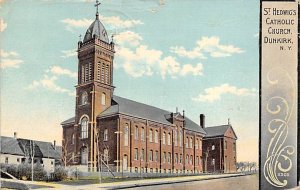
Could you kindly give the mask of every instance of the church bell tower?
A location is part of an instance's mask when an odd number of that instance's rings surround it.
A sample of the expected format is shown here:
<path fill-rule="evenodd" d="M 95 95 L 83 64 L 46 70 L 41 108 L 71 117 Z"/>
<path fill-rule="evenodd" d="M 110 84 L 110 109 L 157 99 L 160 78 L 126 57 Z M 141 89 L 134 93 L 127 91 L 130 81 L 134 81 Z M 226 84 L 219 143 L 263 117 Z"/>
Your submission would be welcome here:
<path fill-rule="evenodd" d="M 86 32 L 83 40 L 78 42 L 78 83 L 76 86 L 76 101 L 75 126 L 77 126 L 78 136 L 78 141 L 77 152 L 83 151 L 84 147 L 88 157 L 86 163 L 89 167 L 94 169 L 96 166 L 96 160 L 95 137 L 97 132 L 96 129 L 96 119 L 98 115 L 106 109 L 111 106 L 111 101 L 114 89 L 113 82 L 113 73 L 114 45 L 113 41 L 110 42 L 106 31 L 99 18 L 98 7 L 101 4 L 96 0 L 96 6 L 97 8 L 95 21 L 90 25 Z M 87 158 L 81 158 L 81 160 L 85 159 Z"/>

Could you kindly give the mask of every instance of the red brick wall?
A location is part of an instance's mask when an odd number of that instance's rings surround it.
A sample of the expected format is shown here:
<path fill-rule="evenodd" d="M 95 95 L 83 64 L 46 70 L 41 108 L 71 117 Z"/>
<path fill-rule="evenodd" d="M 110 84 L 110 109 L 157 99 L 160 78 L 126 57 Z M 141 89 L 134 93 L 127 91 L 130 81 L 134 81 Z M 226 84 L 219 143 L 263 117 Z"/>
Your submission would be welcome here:
<path fill-rule="evenodd" d="M 183 128 L 183 121 L 178 120 L 174 121 L 174 125 L 166 125 L 146 120 L 123 115 L 116 115 L 116 116 L 98 119 L 97 125 L 97 129 L 99 129 L 100 135 L 99 139 L 100 145 L 100 152 L 103 153 L 104 148 L 109 148 L 110 164 L 116 165 L 118 150 L 117 142 L 120 143 L 119 151 L 120 169 L 121 172 L 123 168 L 123 161 L 124 155 L 127 155 L 127 161 L 128 171 L 135 172 L 137 167 L 138 173 L 142 167 L 145 172 L 184 172 L 188 171 L 189 173 L 196 172 L 203 172 L 203 165 L 201 161 L 202 153 L 202 141 L 203 135 L 192 131 L 189 131 Z M 80 130 L 78 130 L 76 144 L 77 152 L 80 153 L 80 148 L 84 145 L 89 146 L 90 139 L 79 139 Z M 75 127 L 64 127 L 64 135 L 69 137 Z M 125 129 L 126 123 L 128 126 L 128 145 L 125 147 Z M 189 143 L 189 148 L 185 148 L 186 137 L 192 138 L 192 148 Z M 180 147 L 179 137 L 179 130 L 183 130 L 182 142 L 184 143 Z M 104 130 L 108 128 L 108 141 L 103 141 L 104 137 Z M 144 142 L 141 138 L 141 131 L 144 127 Z M 155 131 L 158 131 L 158 142 L 155 142 Z M 144 149 L 144 160 L 140 160 L 142 149 Z M 195 146 L 195 139 L 198 139 L 199 145 L 197 150 Z M 135 138 L 135 132 L 136 126 L 138 129 L 138 139 Z M 171 134 L 171 145 L 168 144 L 168 134 Z M 135 149 L 137 149 L 139 156 L 137 160 L 135 158 Z M 164 131 L 166 135 L 165 137 L 166 143 L 163 145 L 163 135 Z M 120 137 L 118 141 L 117 134 L 114 132 L 120 130 Z M 151 142 L 149 135 L 151 128 L 153 132 Z M 185 163 L 185 158 L 188 153 L 189 157 L 189 161 Z M 200 163 L 196 164 L 195 160 L 198 155 Z M 150 160 L 150 153 L 151 149 L 153 152 L 152 160 Z M 176 152 L 178 155 L 177 163 L 175 163 L 175 156 Z M 165 162 L 163 156 L 165 151 L 167 158 Z M 156 152 L 158 152 L 158 160 L 156 160 Z M 180 155 L 182 155 L 182 163 L 180 163 Z M 177 131 L 177 139 L 175 137 L 175 131 Z M 193 160 L 190 164 L 190 159 L 191 155 Z M 177 141 L 177 146 L 175 146 L 176 139 Z M 171 158 L 168 158 L 170 152 Z"/>

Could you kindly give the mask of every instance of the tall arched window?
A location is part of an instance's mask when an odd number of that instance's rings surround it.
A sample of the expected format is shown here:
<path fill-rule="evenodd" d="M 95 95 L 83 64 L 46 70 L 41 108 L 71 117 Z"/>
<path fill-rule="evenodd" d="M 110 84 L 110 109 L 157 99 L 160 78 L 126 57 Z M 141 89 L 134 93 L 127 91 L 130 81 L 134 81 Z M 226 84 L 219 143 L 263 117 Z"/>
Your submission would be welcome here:
<path fill-rule="evenodd" d="M 82 93 L 81 98 L 81 105 L 83 105 L 87 104 L 88 100 L 88 95 L 86 91 Z"/>
<path fill-rule="evenodd" d="M 103 63 L 102 62 L 101 73 L 101 82 L 104 83 L 104 74 L 105 70 L 104 72 L 105 68 L 105 64 Z"/>
<path fill-rule="evenodd" d="M 108 84 L 109 80 L 108 82 L 108 78 L 109 74 L 108 75 L 109 70 L 109 66 L 107 65 L 106 64 L 105 73 L 105 83 Z"/>
<path fill-rule="evenodd" d="M 167 138 L 168 145 L 171 145 L 171 134 L 169 132 Z"/>
<path fill-rule="evenodd" d="M 153 142 L 153 129 L 150 129 L 149 136 L 149 142 Z"/>
<path fill-rule="evenodd" d="M 190 148 L 193 148 L 193 140 L 191 136 L 190 141 Z"/>
<path fill-rule="evenodd" d="M 164 131 L 163 136 L 163 144 L 166 144 L 166 133 Z"/>
<path fill-rule="evenodd" d="M 155 139 L 155 143 L 158 143 L 158 131 L 156 130 L 154 135 Z"/>
<path fill-rule="evenodd" d="M 88 161 L 88 152 L 87 147 L 82 147 L 81 150 L 81 164 L 83 165 L 87 165 Z"/>
<path fill-rule="evenodd" d="M 180 130 L 179 133 L 179 142 L 180 148 L 182 145 L 182 137 L 183 139 L 182 134 L 182 130 Z"/>
<path fill-rule="evenodd" d="M 177 130 L 174 130 L 174 143 L 176 147 L 178 143 L 176 142 L 178 141 L 177 136 Z"/>
<path fill-rule="evenodd" d="M 88 118 L 87 117 L 83 117 L 81 120 L 81 138 L 88 138 Z"/>
<path fill-rule="evenodd" d="M 71 139 L 71 143 L 74 144 L 75 142 L 75 136 L 73 132 Z"/>
<path fill-rule="evenodd" d="M 104 136 L 103 141 L 108 141 L 108 129 L 105 129 L 104 132 Z"/>
<path fill-rule="evenodd" d="M 101 98 L 101 103 L 102 105 L 106 105 L 106 94 L 104 93 L 102 93 Z"/>
<path fill-rule="evenodd" d="M 124 145 L 127 146 L 128 146 L 128 132 L 129 128 L 127 123 L 124 128 Z"/>

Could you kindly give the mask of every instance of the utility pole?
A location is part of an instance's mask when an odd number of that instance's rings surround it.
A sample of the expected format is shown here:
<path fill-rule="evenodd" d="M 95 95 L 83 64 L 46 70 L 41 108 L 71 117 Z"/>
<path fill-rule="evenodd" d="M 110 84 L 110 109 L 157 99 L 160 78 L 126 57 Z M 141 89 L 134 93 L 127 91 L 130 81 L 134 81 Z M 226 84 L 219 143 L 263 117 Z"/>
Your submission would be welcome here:
<path fill-rule="evenodd" d="M 120 144 L 119 146 L 120 141 L 119 143 L 120 134 L 123 132 L 119 131 L 115 131 L 117 132 L 113 132 L 117 135 L 117 162 L 116 160 L 117 168 L 117 172 L 121 171 L 120 170 L 120 154 L 119 156 L 120 152 L 119 154 L 119 148 Z"/>
<path fill-rule="evenodd" d="M 34 172 L 33 168 L 34 156 L 34 143 L 31 139 L 30 141 L 30 145 L 31 155 L 31 181 L 33 181 L 33 178 L 34 174 L 33 176 Z"/>

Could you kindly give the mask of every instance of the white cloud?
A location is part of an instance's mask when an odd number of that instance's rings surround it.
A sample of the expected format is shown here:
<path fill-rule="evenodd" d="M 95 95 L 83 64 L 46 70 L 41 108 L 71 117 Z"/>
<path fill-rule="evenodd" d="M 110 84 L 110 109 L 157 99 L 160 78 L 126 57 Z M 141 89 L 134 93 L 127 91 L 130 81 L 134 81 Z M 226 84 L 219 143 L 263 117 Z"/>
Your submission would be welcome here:
<path fill-rule="evenodd" d="M 0 18 L 0 32 L 3 32 L 7 27 L 7 23 L 3 20 L 5 19 Z"/>
<path fill-rule="evenodd" d="M 245 96 L 254 95 L 255 89 L 239 88 L 236 87 L 228 84 L 222 84 L 222 85 L 205 89 L 204 92 L 204 93 L 198 95 L 197 97 L 193 98 L 194 101 L 205 102 L 213 102 L 221 99 L 221 96 L 225 94 L 231 94 L 237 96 Z"/>
<path fill-rule="evenodd" d="M 0 52 L 0 67 L 1 69 L 10 68 L 19 68 L 20 66 L 24 61 L 18 58 L 19 54 L 17 52 L 13 51 L 7 52 L 1 49 Z"/>
<path fill-rule="evenodd" d="M 73 50 L 64 50 L 60 51 L 65 55 L 60 56 L 64 58 L 72 57 L 77 55 L 77 53 L 76 49 L 71 49 Z"/>
<path fill-rule="evenodd" d="M 143 39 L 140 35 L 134 32 L 130 31 L 124 31 L 126 32 L 122 32 L 116 35 L 115 34 L 114 40 L 115 38 L 115 43 L 119 45 L 124 47 L 125 46 L 136 46 L 140 45 L 140 43 Z"/>
<path fill-rule="evenodd" d="M 189 51 L 184 48 L 185 47 L 179 46 L 174 46 L 170 48 L 170 51 L 182 57 L 186 57 L 191 59 L 198 58 L 205 59 L 204 55 L 200 52 L 199 48 L 197 47 L 192 50 Z"/>
<path fill-rule="evenodd" d="M 75 78 L 76 80 L 77 76 L 77 73 L 75 72 L 73 72 L 67 69 L 62 68 L 58 66 L 52 66 L 49 71 L 50 72 L 53 74 L 57 75 L 61 75 L 68 76 L 68 77 Z"/>
<path fill-rule="evenodd" d="M 118 16 L 104 17 L 106 16 L 100 16 L 100 20 L 102 20 L 104 24 L 105 22 L 106 24 L 114 26 L 116 28 L 129 28 L 134 27 L 134 26 L 143 24 L 143 22 L 139 20 L 123 20 Z"/>
<path fill-rule="evenodd" d="M 130 28 L 137 25 L 143 24 L 143 22 L 139 20 L 123 20 L 118 16 L 114 16 L 108 17 L 100 15 L 100 20 L 107 25 L 109 25 L 115 28 Z M 67 25 L 65 27 L 69 30 L 71 30 L 71 28 L 82 28 L 82 27 L 86 28 L 90 26 L 93 21 L 92 19 L 85 19 L 87 18 L 81 19 L 75 19 L 67 18 L 60 21 Z"/>
<path fill-rule="evenodd" d="M 153 70 L 154 64 L 159 62 L 160 58 L 161 58 L 162 52 L 158 50 L 150 49 L 146 46 L 145 45 L 141 45 L 134 50 L 136 51 L 133 51 L 128 48 L 120 47 L 116 47 L 116 57 L 117 57 L 123 60 L 124 62 L 122 66 L 124 68 L 125 72 L 134 77 L 140 77 L 144 75 L 150 76 L 153 74 Z"/>
<path fill-rule="evenodd" d="M 203 73 L 203 65 L 200 63 L 199 62 L 196 66 L 190 65 L 192 64 L 187 64 L 183 65 L 182 69 L 180 74 L 182 75 L 186 75 L 190 73 L 195 76 L 200 75 L 204 74 Z"/>
<path fill-rule="evenodd" d="M 206 54 L 212 57 L 225 57 L 232 56 L 233 54 L 245 52 L 243 50 L 238 47 L 236 47 L 232 45 L 221 45 L 220 42 L 220 38 L 215 36 L 211 36 L 213 37 L 203 37 L 199 40 L 196 42 L 196 46 L 194 49 L 190 50 L 186 50 L 186 48 L 182 46 L 174 46 L 170 48 L 170 51 L 178 55 L 178 56 L 185 57 L 192 59 L 198 58 L 201 59 L 206 59 L 207 57 L 205 56 Z"/>
<path fill-rule="evenodd" d="M 93 21 L 94 20 L 88 19 L 77 19 L 79 20 L 73 19 L 68 18 L 61 21 L 61 22 L 65 23 L 67 26 L 65 27 L 88 27 Z"/>
<path fill-rule="evenodd" d="M 10 56 L 15 57 L 19 55 L 17 52 L 13 51 L 7 52 L 2 49 L 0 51 L 0 57 L 3 58 L 12 57 Z"/>
<path fill-rule="evenodd" d="M 20 63 L 21 64 L 25 61 L 18 59 L 1 59 L 0 65 L 2 69 L 7 68 L 18 68 L 20 67 Z"/>
<path fill-rule="evenodd" d="M 44 75 L 42 79 L 40 80 L 35 80 L 26 88 L 29 89 L 34 89 L 41 88 L 41 87 L 50 91 L 56 92 L 59 93 L 65 93 L 69 95 L 69 96 L 73 96 L 74 94 L 73 92 L 67 89 L 61 87 L 56 84 L 56 82 L 58 78 L 55 76 L 53 76 L 49 77 L 48 75 Z"/>
<path fill-rule="evenodd" d="M 116 57 L 122 60 L 123 65 L 116 65 L 117 68 L 122 67 L 126 73 L 133 77 L 151 76 L 155 73 L 160 74 L 164 80 L 167 75 L 175 79 L 177 76 L 184 76 L 190 74 L 195 76 L 202 75 L 203 67 L 201 63 L 195 65 L 189 64 L 183 64 L 178 62 L 175 57 L 170 56 L 164 57 L 162 52 L 158 50 L 153 49 L 149 49 L 146 45 L 140 45 L 134 50 L 124 47 L 116 47 Z"/>

